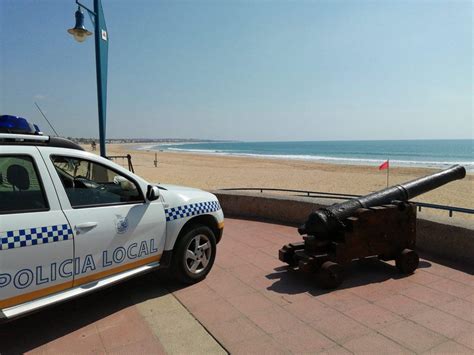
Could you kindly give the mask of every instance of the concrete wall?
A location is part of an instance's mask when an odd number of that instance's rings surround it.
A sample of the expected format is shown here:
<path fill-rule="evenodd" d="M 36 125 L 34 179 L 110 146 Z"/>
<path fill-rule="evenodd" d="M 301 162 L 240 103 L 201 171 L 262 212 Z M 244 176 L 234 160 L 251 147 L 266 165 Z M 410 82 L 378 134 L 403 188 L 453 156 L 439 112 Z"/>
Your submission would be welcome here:
<path fill-rule="evenodd" d="M 212 191 L 218 198 L 223 209 L 225 216 L 232 217 L 262 220 L 297 226 L 305 222 L 307 217 L 311 212 L 319 207 L 329 205 L 339 200 L 322 199 L 305 197 L 282 196 L 258 193 L 223 191 Z M 422 251 L 451 260 L 466 262 L 474 265 L 474 218 L 466 221 L 452 218 L 435 218 L 420 214 L 417 223 L 417 248 Z"/>

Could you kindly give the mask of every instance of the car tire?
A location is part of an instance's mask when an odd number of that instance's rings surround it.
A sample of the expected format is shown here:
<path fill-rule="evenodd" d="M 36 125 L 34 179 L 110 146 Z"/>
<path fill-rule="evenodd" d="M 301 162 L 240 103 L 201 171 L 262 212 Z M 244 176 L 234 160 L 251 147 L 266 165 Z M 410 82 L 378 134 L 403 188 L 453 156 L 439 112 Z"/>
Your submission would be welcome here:
<path fill-rule="evenodd" d="M 174 276 L 180 281 L 187 284 L 192 284 L 200 281 L 204 279 L 212 268 L 216 255 L 216 239 L 214 233 L 209 227 L 202 225 L 195 225 L 186 231 L 183 236 L 179 238 L 172 259 L 172 268 Z"/>

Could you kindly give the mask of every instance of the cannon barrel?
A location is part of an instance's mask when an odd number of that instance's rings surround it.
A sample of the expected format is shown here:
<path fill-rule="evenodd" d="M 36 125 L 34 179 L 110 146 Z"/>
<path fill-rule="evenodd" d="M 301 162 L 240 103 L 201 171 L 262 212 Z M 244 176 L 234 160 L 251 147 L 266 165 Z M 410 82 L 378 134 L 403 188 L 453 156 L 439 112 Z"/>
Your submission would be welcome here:
<path fill-rule="evenodd" d="M 437 188 L 452 181 L 465 178 L 466 172 L 465 167 L 458 165 L 453 166 L 437 173 L 413 180 L 403 184 L 394 186 L 372 193 L 368 195 L 353 199 L 324 208 L 319 209 L 311 213 L 305 224 L 298 229 L 299 233 L 313 235 L 323 239 L 329 239 L 333 233 L 338 233 L 343 227 L 342 220 L 353 215 L 357 209 L 385 205 L 389 204 L 393 201 L 407 201 L 417 196 Z"/>

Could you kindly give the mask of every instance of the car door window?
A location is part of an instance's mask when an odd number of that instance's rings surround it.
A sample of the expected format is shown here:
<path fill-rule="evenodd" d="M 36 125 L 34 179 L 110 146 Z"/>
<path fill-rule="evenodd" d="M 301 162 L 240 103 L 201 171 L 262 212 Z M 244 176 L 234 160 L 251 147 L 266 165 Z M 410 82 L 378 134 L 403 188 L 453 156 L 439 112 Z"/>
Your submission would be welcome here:
<path fill-rule="evenodd" d="M 48 205 L 38 172 L 31 156 L 23 155 L 13 155 L 11 156 L 0 156 L 0 214 L 43 211 L 48 210 Z"/>
<path fill-rule="evenodd" d="M 99 206 L 143 202 L 144 198 L 136 183 L 129 178 L 118 172 L 103 165 L 88 160 L 77 158 L 61 156 L 52 156 L 51 158 L 54 166 L 64 187 L 69 200 L 73 208 L 89 206 Z"/>

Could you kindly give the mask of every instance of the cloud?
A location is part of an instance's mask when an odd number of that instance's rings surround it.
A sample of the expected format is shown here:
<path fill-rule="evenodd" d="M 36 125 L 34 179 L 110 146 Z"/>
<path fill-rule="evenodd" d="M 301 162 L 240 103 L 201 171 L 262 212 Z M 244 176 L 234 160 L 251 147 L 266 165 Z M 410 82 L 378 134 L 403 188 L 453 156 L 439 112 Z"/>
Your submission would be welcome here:
<path fill-rule="evenodd" d="M 34 99 L 37 100 L 43 100 L 47 98 L 47 96 L 45 95 L 40 94 L 36 94 L 35 96 L 34 94 Z"/>

